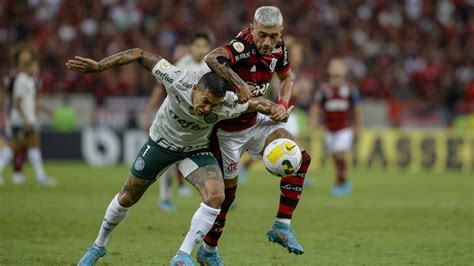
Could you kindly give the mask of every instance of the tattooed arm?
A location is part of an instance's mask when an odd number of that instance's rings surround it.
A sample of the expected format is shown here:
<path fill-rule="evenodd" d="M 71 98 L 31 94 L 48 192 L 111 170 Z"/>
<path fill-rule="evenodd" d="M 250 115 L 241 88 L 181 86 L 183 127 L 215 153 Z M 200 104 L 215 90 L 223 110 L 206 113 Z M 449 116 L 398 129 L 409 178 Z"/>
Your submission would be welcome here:
<path fill-rule="evenodd" d="M 73 59 L 69 60 L 66 64 L 67 68 L 74 71 L 86 73 L 97 72 L 101 72 L 117 66 L 120 66 L 131 63 L 136 62 L 149 71 L 151 71 L 156 64 L 158 62 L 163 58 L 158 55 L 145 51 L 139 48 L 133 48 L 107 57 L 98 62 L 92 59 L 88 58 L 84 58 L 77 56 Z"/>
<path fill-rule="evenodd" d="M 249 102 L 249 107 L 248 109 L 252 111 L 257 111 L 264 114 L 268 115 L 272 114 L 273 111 L 274 113 L 274 108 L 276 108 L 277 104 L 273 102 L 262 97 L 253 97 L 249 99 L 248 104 Z M 273 121 L 280 122 L 286 122 L 290 114 L 294 107 L 295 106 L 290 106 L 285 112 L 283 116 L 282 116 L 278 119 L 271 117 Z"/>
<path fill-rule="evenodd" d="M 210 68 L 216 73 L 224 78 L 229 81 L 232 86 L 238 90 L 237 94 L 238 98 L 238 103 L 245 103 L 250 99 L 251 95 L 250 89 L 248 84 L 239 77 L 228 65 L 230 59 L 229 55 L 223 47 L 219 47 L 209 53 L 204 59 Z"/>

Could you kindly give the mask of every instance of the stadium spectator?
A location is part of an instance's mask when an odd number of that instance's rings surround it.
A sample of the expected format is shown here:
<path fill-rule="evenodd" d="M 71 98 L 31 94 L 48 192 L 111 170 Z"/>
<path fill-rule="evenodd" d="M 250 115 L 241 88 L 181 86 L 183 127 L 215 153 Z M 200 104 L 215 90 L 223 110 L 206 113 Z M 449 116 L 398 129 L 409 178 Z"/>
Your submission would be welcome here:
<path fill-rule="evenodd" d="M 328 81 L 320 84 L 315 94 L 314 102 L 311 108 L 311 126 L 316 130 L 324 124 L 326 129 L 324 136 L 324 142 L 327 150 L 334 160 L 337 175 L 336 182 L 331 191 L 332 196 L 345 196 L 351 192 L 351 183 L 347 180 L 346 173 L 346 154 L 351 151 L 354 135 L 357 136 L 362 125 L 362 111 L 359 105 L 360 101 L 360 95 L 356 87 L 345 79 L 347 70 L 345 62 L 339 58 L 335 58 L 330 61 L 328 68 Z M 324 123 L 320 118 L 324 117 Z"/>
<path fill-rule="evenodd" d="M 432 100 L 430 93 L 444 75 L 444 69 L 452 69 L 453 79 L 459 83 L 461 95 L 464 95 L 473 79 L 472 46 L 474 42 L 473 1 L 354 1 L 295 1 L 274 1 L 287 16 L 285 32 L 300 38 L 303 46 L 312 48 L 305 50 L 302 72 L 310 72 L 318 82 L 324 74 L 324 69 L 330 59 L 336 56 L 343 57 L 348 64 L 348 73 L 358 86 L 364 98 L 400 101 L 405 106 L 402 111 L 412 109 L 418 106 L 444 114 L 454 107 L 454 115 L 448 115 L 447 126 L 456 115 L 473 111 L 474 107 L 464 99 L 456 98 L 454 105 L 445 106 L 447 99 L 453 100 L 447 91 L 449 87 L 437 88 L 438 92 Z M 135 77 L 132 81 L 115 80 L 112 71 L 92 77 L 65 73 L 61 65 L 64 60 L 82 51 L 90 51 L 95 56 L 105 53 L 112 53 L 133 45 L 156 50 L 171 58 L 177 44 L 200 27 L 211 27 L 218 38 L 218 44 L 229 38 L 233 32 L 237 32 L 252 14 L 255 6 L 266 2 L 258 0 L 251 4 L 222 1 L 195 1 L 191 3 L 180 1 L 85 1 L 71 3 L 67 1 L 14 1 L 6 0 L 0 9 L 0 50 L 9 52 L 17 42 L 27 40 L 38 50 L 43 68 L 42 77 L 45 92 L 93 92 L 100 104 L 107 95 L 149 95 L 154 83 L 152 79 L 134 72 Z M 7 61 L 0 61 L 0 75 L 6 75 L 11 64 Z M 405 112 L 394 117 L 409 115 L 414 112 Z M 126 18 L 119 16 L 125 12 L 131 15 Z M 103 90 L 91 90 L 98 87 Z"/>
<path fill-rule="evenodd" d="M 276 138 L 287 138 L 295 140 L 280 122 L 285 121 L 287 112 L 293 108 L 288 106 L 293 86 L 293 78 L 286 48 L 281 37 L 283 29 L 283 17 L 279 9 L 273 6 L 261 6 L 256 11 L 251 25 L 240 32 L 231 42 L 214 50 L 206 56 L 205 60 L 214 72 L 226 78 L 234 88 L 240 91 L 245 98 L 248 94 L 244 91 L 250 90 L 252 97 L 262 96 L 268 88 L 273 74 L 277 74 L 280 81 L 280 97 L 279 102 L 272 111 L 271 119 L 254 112 L 244 114 L 237 118 L 220 122 L 215 127 L 211 141 L 211 147 L 223 170 L 225 187 L 225 199 L 221 207 L 221 211 L 213 227 L 206 236 L 203 244 L 197 254 L 198 263 L 206 265 L 223 265 L 222 259 L 218 253 L 217 246 L 225 225 L 227 213 L 235 198 L 238 183 L 239 169 L 239 162 L 242 155 L 246 150 L 255 159 L 259 159 L 266 145 Z M 282 178 L 280 182 L 280 201 L 276 219 L 267 234 L 268 239 L 279 244 L 296 254 L 304 253 L 303 247 L 296 241 L 296 237 L 291 225 L 291 219 L 294 211 L 299 201 L 305 176 L 311 160 L 309 154 L 301 148 L 302 152 L 302 164 L 298 172 L 293 175 Z"/>
<path fill-rule="evenodd" d="M 148 141 L 142 146 L 132 167 L 126 183 L 121 192 L 116 195 L 108 206 L 98 237 L 79 262 L 78 265 L 95 265 L 96 261 L 107 253 L 105 247 L 113 230 L 126 216 L 130 207 L 138 201 L 147 189 L 168 166 L 177 162 L 179 169 L 190 183 L 198 190 L 202 197 L 203 201 L 191 220 L 191 226 L 178 252 L 171 262 L 171 265 L 194 265 L 190 256 L 193 249 L 204 237 L 211 227 L 220 210 L 220 206 L 224 198 L 224 186 L 221 171 L 215 158 L 208 148 L 209 144 L 208 136 L 214 123 L 225 118 L 235 117 L 249 109 L 269 113 L 274 106 L 272 102 L 261 99 L 256 99 L 244 105 L 238 105 L 233 102 L 236 95 L 228 90 L 228 83 L 214 73 L 208 73 L 201 78 L 195 73 L 172 65 L 160 56 L 136 48 L 112 55 L 98 62 L 91 59 L 78 57 L 65 63 L 69 69 L 80 72 L 100 72 L 114 67 L 136 62 L 140 64 L 163 83 L 170 97 L 166 98 L 163 105 L 159 110 L 150 129 Z"/>

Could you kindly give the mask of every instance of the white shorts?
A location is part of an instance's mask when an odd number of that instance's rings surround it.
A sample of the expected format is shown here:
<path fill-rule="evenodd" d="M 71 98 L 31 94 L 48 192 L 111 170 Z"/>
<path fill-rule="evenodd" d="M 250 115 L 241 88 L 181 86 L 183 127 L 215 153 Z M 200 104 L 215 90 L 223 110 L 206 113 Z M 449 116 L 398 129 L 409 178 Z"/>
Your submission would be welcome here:
<path fill-rule="evenodd" d="M 240 158 L 245 151 L 248 151 L 252 159 L 255 160 L 261 159 L 265 143 L 266 138 L 277 129 L 284 128 L 284 124 L 275 122 L 269 118 L 269 117 L 259 113 L 257 116 L 257 121 L 255 125 L 242 131 L 232 132 L 228 132 L 221 129 L 217 130 L 217 135 L 222 158 L 224 179 L 231 179 L 239 175 L 239 164 Z"/>
<path fill-rule="evenodd" d="M 300 132 L 300 131 L 297 119 L 295 114 L 293 113 L 291 113 L 286 123 L 282 124 L 287 131 L 294 137 L 298 137 Z"/>
<path fill-rule="evenodd" d="M 353 132 L 352 128 L 346 128 L 335 132 L 327 131 L 325 132 L 324 137 L 324 141 L 327 151 L 331 154 L 350 151 L 352 148 L 353 136 Z"/>

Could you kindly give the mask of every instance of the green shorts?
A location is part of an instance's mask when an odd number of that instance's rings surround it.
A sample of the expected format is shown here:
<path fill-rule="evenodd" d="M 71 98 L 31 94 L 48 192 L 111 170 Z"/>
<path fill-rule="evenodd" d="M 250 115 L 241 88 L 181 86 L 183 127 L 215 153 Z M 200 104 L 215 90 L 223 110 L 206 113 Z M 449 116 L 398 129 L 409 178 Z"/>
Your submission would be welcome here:
<path fill-rule="evenodd" d="M 177 163 L 178 168 L 185 178 L 191 173 L 198 168 L 210 165 L 214 165 L 218 166 L 218 162 L 212 153 L 207 148 L 189 152 L 181 152 L 171 151 L 160 146 L 149 137 L 147 141 L 141 148 L 131 168 L 131 173 L 137 177 L 145 179 L 154 179 L 158 177 L 172 164 Z"/>

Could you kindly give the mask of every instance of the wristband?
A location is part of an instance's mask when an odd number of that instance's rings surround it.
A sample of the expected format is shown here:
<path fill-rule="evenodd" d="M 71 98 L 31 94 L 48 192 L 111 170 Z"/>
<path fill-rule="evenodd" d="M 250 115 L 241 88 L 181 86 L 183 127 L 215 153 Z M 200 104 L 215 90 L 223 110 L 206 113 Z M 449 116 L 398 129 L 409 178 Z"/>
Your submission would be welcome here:
<path fill-rule="evenodd" d="M 278 104 L 280 104 L 284 106 L 286 110 L 287 108 L 288 110 L 288 104 L 284 99 L 280 98 Z"/>

